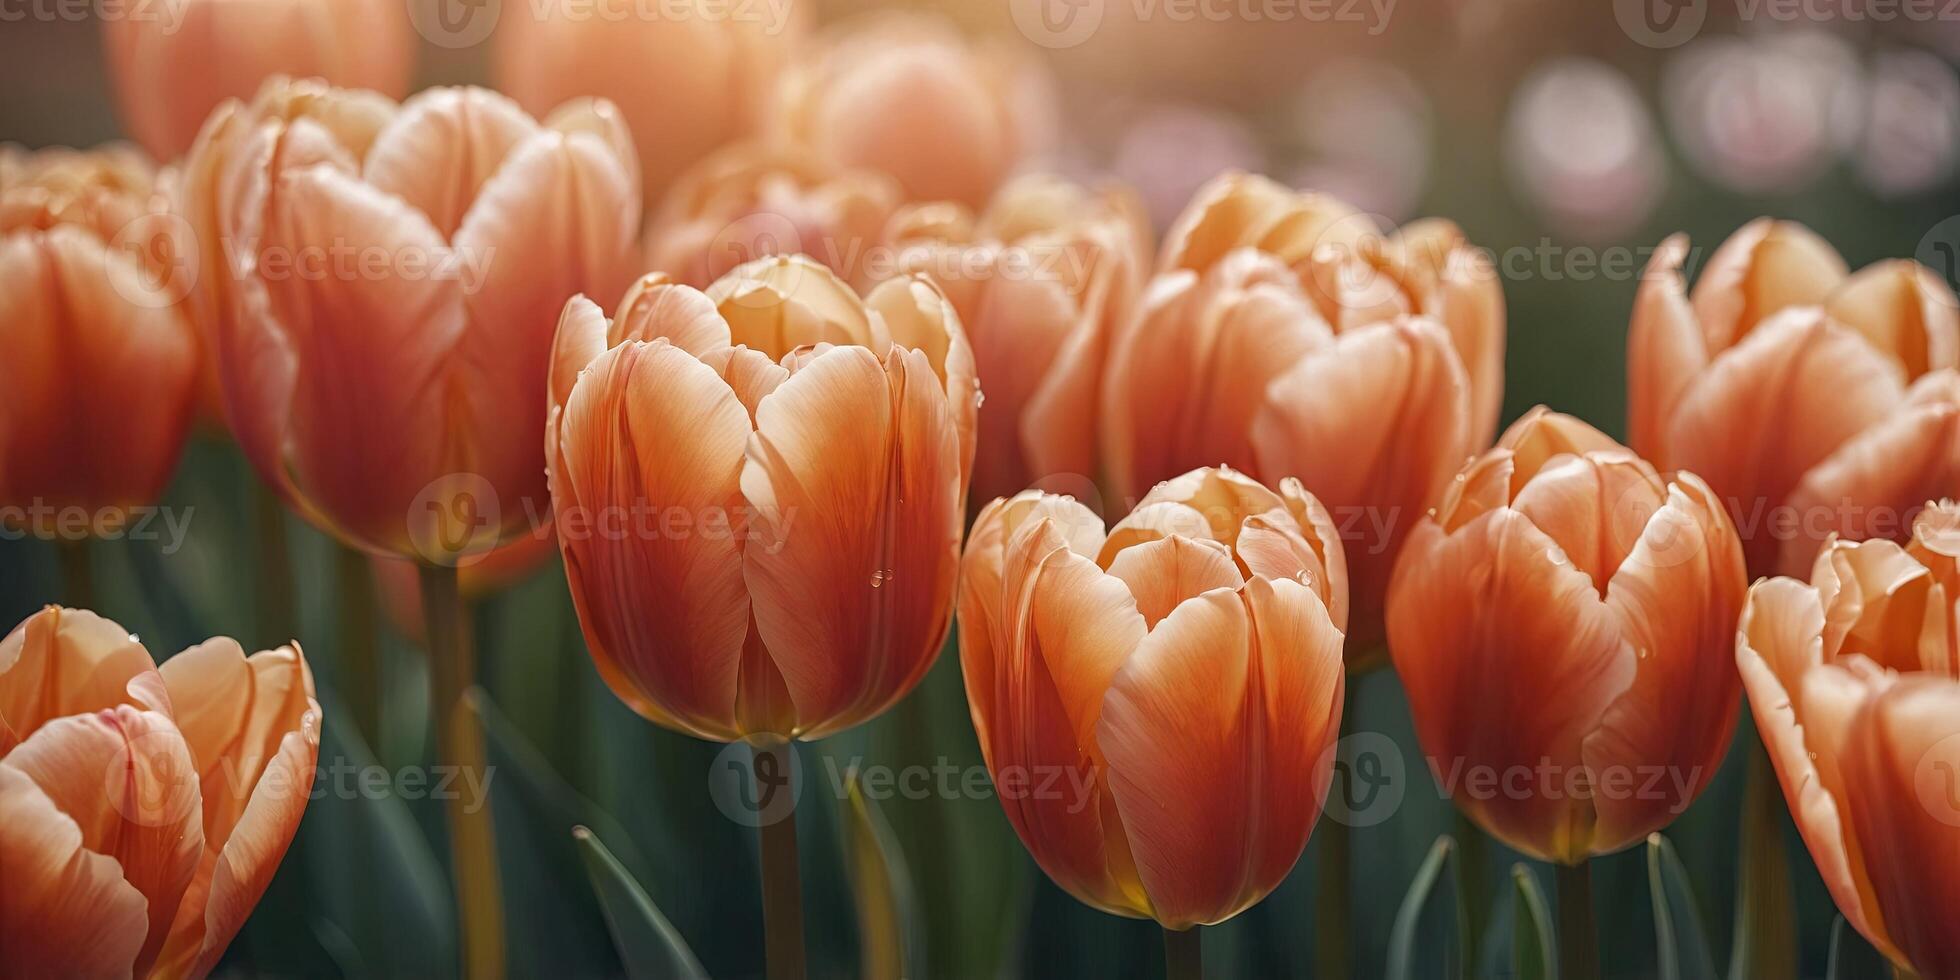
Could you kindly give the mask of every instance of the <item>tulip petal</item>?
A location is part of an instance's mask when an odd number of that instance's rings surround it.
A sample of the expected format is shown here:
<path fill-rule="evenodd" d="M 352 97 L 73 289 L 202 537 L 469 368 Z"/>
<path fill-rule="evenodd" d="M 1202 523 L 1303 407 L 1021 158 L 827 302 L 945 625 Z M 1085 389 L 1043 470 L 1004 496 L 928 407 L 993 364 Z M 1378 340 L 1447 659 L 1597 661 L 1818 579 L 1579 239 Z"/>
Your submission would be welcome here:
<path fill-rule="evenodd" d="M 610 324 L 601 309 L 582 293 L 569 299 L 560 315 L 554 335 L 550 358 L 551 369 L 548 384 L 549 403 L 552 408 L 562 410 L 582 372 L 609 348 L 607 337 Z M 555 425 L 547 425 L 548 436 Z M 547 458 L 553 454 L 548 445 Z"/>
<path fill-rule="evenodd" d="M 1025 421 L 1024 410 L 1045 386 L 1063 348 L 1084 325 L 1073 299 L 1059 282 L 1029 277 L 992 278 L 980 285 L 970 324 L 977 372 L 987 396 L 978 411 L 977 453 L 972 493 L 981 499 L 1013 493 L 1048 472 L 1034 472 L 1025 436 L 1041 436 Z M 1094 428 L 1093 405 L 1090 412 L 1052 419 L 1057 426 Z M 1089 468 L 1065 471 L 1087 475 Z"/>
<path fill-rule="evenodd" d="M 62 812 L 27 774 L 0 762 L 0 879 L 4 879 L 5 901 L 0 903 L 0 972 L 19 977 L 129 978 L 149 928 L 145 895 L 126 881 L 115 858 L 88 849 L 76 821 Z"/>
<path fill-rule="evenodd" d="M 1198 540 L 1176 535 L 1124 549 L 1116 554 L 1107 572 L 1127 584 L 1147 625 L 1153 629 L 1184 600 L 1220 588 L 1236 591 L 1244 582 L 1229 549 L 1215 542 Z"/>
<path fill-rule="evenodd" d="M 1929 371 L 1960 366 L 1960 302 L 1949 287 L 1929 270 L 1911 260 L 1891 260 L 1863 268 L 1843 282 L 1825 303 L 1827 315 L 1859 332 L 1878 349 L 1891 355 L 1909 378 L 1917 378 Z"/>
<path fill-rule="evenodd" d="M 1733 232 L 1712 255 L 1689 296 L 1710 353 L 1722 352 L 1740 342 L 1762 321 L 1787 308 L 1820 304 L 1845 278 L 1848 270 L 1843 260 L 1830 245 L 1805 226 L 1796 223 L 1760 218 Z"/>
<path fill-rule="evenodd" d="M 607 343 L 615 345 L 631 340 L 648 341 L 663 339 L 698 358 L 728 347 L 731 342 L 730 330 L 711 300 L 699 290 L 674 282 L 664 274 L 652 273 L 640 277 L 626 292 L 612 320 Z"/>
<path fill-rule="evenodd" d="M 143 688 L 131 686 L 156 668 L 150 654 L 126 629 L 89 611 L 49 606 L 20 623 L 0 643 L 0 758 L 37 729 L 54 718 L 105 709 L 141 696 Z"/>
<path fill-rule="evenodd" d="M 877 314 L 894 346 L 922 352 L 942 385 L 952 417 L 959 434 L 963 489 L 968 485 L 977 442 L 977 415 L 981 401 L 976 362 L 956 311 L 933 280 L 920 276 L 885 281 L 867 295 L 864 305 Z"/>
<path fill-rule="evenodd" d="M 800 348 L 821 344 L 864 346 L 879 357 L 890 342 L 881 322 L 872 320 L 858 295 L 829 269 L 804 256 L 762 258 L 740 266 L 708 287 L 707 294 L 730 327 L 731 343 L 756 349 L 778 360 Z"/>
<path fill-rule="evenodd" d="M 454 236 L 484 185 L 499 171 L 515 146 L 538 131 L 538 125 L 517 104 L 499 93 L 481 87 L 440 87 L 427 89 L 408 99 L 376 138 L 363 164 L 363 176 L 371 186 L 397 197 L 423 213 L 441 235 Z"/>
<path fill-rule="evenodd" d="M 1664 462 L 1669 458 L 1665 441 L 1670 414 L 1692 379 L 1706 367 L 1708 354 L 1701 327 L 1687 298 L 1680 268 L 1689 248 L 1686 236 L 1675 234 L 1664 240 L 1649 260 L 1636 295 L 1628 336 L 1628 434 L 1631 446 L 1645 458 Z"/>
<path fill-rule="evenodd" d="M 1511 505 L 1556 542 L 1566 558 L 1590 576 L 1602 596 L 1625 559 L 1641 544 L 1652 520 L 1668 501 L 1668 489 L 1645 461 L 1622 452 L 1556 456 L 1521 487 Z"/>

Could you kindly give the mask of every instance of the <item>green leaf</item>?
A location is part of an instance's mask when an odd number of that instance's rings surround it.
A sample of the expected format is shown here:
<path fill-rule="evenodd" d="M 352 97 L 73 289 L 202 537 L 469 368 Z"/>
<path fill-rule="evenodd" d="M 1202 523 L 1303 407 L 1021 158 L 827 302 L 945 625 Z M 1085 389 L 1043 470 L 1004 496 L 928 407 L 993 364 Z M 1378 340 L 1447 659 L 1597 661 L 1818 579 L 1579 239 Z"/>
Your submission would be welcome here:
<path fill-rule="evenodd" d="M 579 825 L 572 830 L 620 956 L 630 977 L 663 980 L 667 978 L 706 978 L 706 973 L 687 944 L 650 899 L 645 891 L 591 830 Z"/>
<path fill-rule="evenodd" d="M 1515 975 L 1521 980 L 1543 980 L 1556 976 L 1557 950 L 1556 934 L 1548 904 L 1538 881 L 1528 866 L 1521 862 L 1513 865 L 1511 872 L 1515 914 L 1513 926 L 1513 964 Z"/>
<path fill-rule="evenodd" d="M 867 980 L 898 980 L 924 975 L 924 951 L 911 884 L 901 849 L 877 806 L 864 795 L 859 772 L 854 769 L 846 776 L 847 817 L 843 846 L 857 908 L 861 955 L 859 975 Z"/>
<path fill-rule="evenodd" d="M 1893 975 L 1892 965 L 1840 914 L 1835 920 L 1832 931 L 1826 980 L 1856 980 Z"/>
<path fill-rule="evenodd" d="M 1662 980 L 1715 980 L 1717 974 L 1689 879 L 1672 844 L 1661 834 L 1655 833 L 1648 836 L 1647 865 L 1656 932 L 1658 970 Z"/>
<path fill-rule="evenodd" d="M 1451 975 L 1467 978 L 1471 970 L 1465 954 L 1464 937 L 1468 932 L 1466 892 L 1454 855 L 1456 848 L 1454 839 L 1445 834 L 1436 839 L 1403 898 L 1391 928 L 1387 974 L 1390 980 Z M 1433 907 L 1439 901 L 1450 901 L 1454 908 L 1448 913 Z M 1447 872 L 1450 880 L 1447 890 L 1436 887 Z"/>

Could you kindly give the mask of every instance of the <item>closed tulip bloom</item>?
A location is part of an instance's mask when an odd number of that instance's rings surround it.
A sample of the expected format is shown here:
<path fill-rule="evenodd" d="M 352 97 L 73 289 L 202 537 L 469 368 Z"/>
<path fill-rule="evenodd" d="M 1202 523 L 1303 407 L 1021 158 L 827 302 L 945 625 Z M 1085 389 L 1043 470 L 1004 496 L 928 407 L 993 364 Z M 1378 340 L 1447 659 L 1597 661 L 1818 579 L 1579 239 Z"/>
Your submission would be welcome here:
<path fill-rule="evenodd" d="M 1887 956 L 1924 978 L 1960 978 L 1960 938 L 1952 929 L 1952 911 L 1960 893 L 1960 797 L 1953 782 L 1960 769 L 1960 594 L 1960 506 L 1946 499 L 1921 510 L 1906 546 L 1885 540 L 1829 542 L 1817 555 L 1808 583 L 1784 576 L 1758 582 L 1750 592 L 1738 632 L 1736 657 L 1755 718 L 1804 841 L 1844 917 Z"/>
<path fill-rule="evenodd" d="M 75 507 L 89 515 L 91 532 L 103 533 L 122 521 L 130 508 L 154 503 L 175 469 L 193 413 L 198 347 L 185 307 L 181 257 L 148 163 L 132 150 L 114 147 L 87 152 L 59 149 L 32 153 L 0 145 L 0 347 L 7 352 L 0 360 L 0 509 L 23 514 L 12 521 L 40 534 L 66 533 L 39 518 Z"/>
<path fill-rule="evenodd" d="M 655 723 L 709 739 L 819 738 L 874 718 L 915 686 L 935 658 L 950 626 L 977 397 L 972 360 L 953 308 L 926 279 L 894 279 L 862 298 L 825 268 L 804 257 L 778 257 L 744 264 L 703 292 L 651 274 L 627 292 L 611 321 L 584 296 L 566 305 L 553 352 L 546 448 L 558 537 L 579 619 L 601 675 L 624 702 Z"/>
<path fill-rule="evenodd" d="M 413 73 L 416 39 L 409 19 L 398 0 L 180 0 L 169 4 L 127 5 L 120 16 L 102 17 L 103 45 L 120 114 L 134 139 L 158 160 L 173 160 L 187 151 L 210 112 L 227 100 L 248 98 L 274 75 L 318 77 L 333 85 L 378 90 L 397 99 L 406 91 Z"/>
<path fill-rule="evenodd" d="M 860 282 L 858 266 L 875 256 L 872 250 L 903 196 L 893 179 L 879 172 L 834 168 L 793 147 L 743 143 L 720 150 L 680 178 L 648 228 L 646 265 L 701 289 L 746 262 L 775 255 L 807 254 L 830 267 L 848 282 Z"/>
<path fill-rule="evenodd" d="M 8 896 L 0 905 L 0 973 L 16 977 L 202 977 L 210 972 L 265 890 L 297 829 L 312 788 L 321 717 L 307 664 L 296 645 L 247 657 L 235 641 L 221 637 L 187 649 L 158 668 L 145 648 L 119 626 L 86 611 L 47 607 L 0 640 L 0 875 Z"/>
<path fill-rule="evenodd" d="M 645 196 L 651 201 L 666 192 L 678 176 L 722 146 L 758 134 L 774 84 L 806 30 L 801 4 L 731 4 L 707 0 L 667 0 L 659 4 L 594 5 L 557 1 L 506 6 L 491 41 L 492 73 L 498 88 L 538 116 L 580 96 L 602 98 L 619 106 L 636 141 Z"/>
<path fill-rule="evenodd" d="M 959 607 L 962 664 L 975 730 L 1010 823 L 1046 874 L 1077 899 L 1109 913 L 1155 919 L 1170 930 L 1220 922 L 1256 903 L 1281 882 L 1300 856 L 1325 799 L 1343 703 L 1342 630 L 1347 613 L 1342 547 L 1325 508 L 1290 479 L 1275 493 L 1230 469 L 1195 470 L 1162 484 L 1106 535 L 1101 519 L 1071 498 L 1031 490 L 990 504 L 980 515 L 963 559 Z"/>
<path fill-rule="evenodd" d="M 512 435 L 542 430 L 552 327 L 567 295 L 621 289 L 633 272 L 640 201 L 631 143 L 606 102 L 571 103 L 539 125 L 508 99 L 482 89 L 431 89 L 401 104 L 284 80 L 270 84 L 252 106 L 230 105 L 215 115 L 186 166 L 183 211 L 228 278 L 213 298 L 215 343 L 229 424 L 263 478 L 308 519 L 353 545 L 381 554 L 445 561 L 460 550 L 483 551 L 522 532 L 547 498 L 538 444 Z"/>
<path fill-rule="evenodd" d="M 1738 230 L 1712 255 L 1690 293 L 1680 273 L 1689 245 L 1679 234 L 1664 241 L 1650 262 L 1636 301 L 1629 337 L 1629 424 L 1634 447 L 1664 467 L 1689 469 L 1704 476 L 1726 502 L 1743 537 L 1751 574 L 1802 574 L 1827 536 L 1907 538 L 1911 514 L 1923 501 L 1960 492 L 1960 299 L 1930 271 L 1911 261 L 1884 261 L 1847 276 L 1844 262 L 1829 245 L 1798 224 L 1761 219 Z"/>
<path fill-rule="evenodd" d="M 1388 640 L 1424 752 L 1455 803 L 1484 829 L 1523 853 L 1569 865 L 1634 844 L 1678 816 L 1712 778 L 1727 749 L 1737 714 L 1737 676 L 1730 666 L 1730 644 L 1746 586 L 1740 545 L 1719 501 L 1704 482 L 1686 471 L 1664 479 L 1652 466 L 1584 423 L 1540 408 L 1528 413 L 1457 477 L 1444 501 L 1414 529 L 1404 547 L 1388 596 Z"/>
<path fill-rule="evenodd" d="M 1102 372 L 1110 344 L 1133 310 L 1148 261 L 1149 230 L 1138 199 L 1126 188 L 1111 186 L 1093 191 L 1054 177 L 1030 176 L 1010 182 L 978 216 L 954 201 L 906 207 L 886 231 L 891 260 L 872 275 L 916 272 L 932 276 L 946 291 L 968 332 L 986 399 L 980 409 L 973 496 L 979 500 L 1008 495 L 1051 478 L 1063 479 L 1056 491 L 1093 486 L 1098 466 L 1096 433 Z"/>
<path fill-rule="evenodd" d="M 1052 96 L 1045 76 L 1021 50 L 990 42 L 967 42 L 946 22 L 928 15 L 888 13 L 866 16 L 841 24 L 785 73 L 773 98 L 770 135 L 808 148 L 819 157 L 842 166 L 880 169 L 896 178 L 912 201 L 954 200 L 977 209 L 1024 159 L 1047 148 L 1053 126 Z"/>

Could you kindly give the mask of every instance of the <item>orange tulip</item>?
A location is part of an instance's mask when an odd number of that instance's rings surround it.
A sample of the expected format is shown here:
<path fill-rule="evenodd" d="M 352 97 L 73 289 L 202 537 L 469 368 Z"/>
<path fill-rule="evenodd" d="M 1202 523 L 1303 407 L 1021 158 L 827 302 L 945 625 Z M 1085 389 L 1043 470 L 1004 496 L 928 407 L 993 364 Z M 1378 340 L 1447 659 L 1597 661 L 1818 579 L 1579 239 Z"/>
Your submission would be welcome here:
<path fill-rule="evenodd" d="M 1582 422 L 1539 408 L 1527 414 L 1458 476 L 1440 506 L 1408 536 L 1387 597 L 1389 645 L 1432 771 L 1463 810 L 1490 833 L 1521 852 L 1570 865 L 1626 847 L 1670 822 L 1708 785 L 1729 743 L 1737 715 L 1737 678 L 1727 656 L 1746 587 L 1740 545 L 1719 501 L 1701 479 L 1684 471 L 1665 481 L 1652 466 Z"/>
<path fill-rule="evenodd" d="M 758 133 L 773 86 L 805 31 L 801 3 L 728 4 L 705 0 L 667 0 L 659 4 L 589 4 L 568 2 L 505 4 L 492 41 L 492 70 L 498 86 L 530 112 L 541 115 L 577 97 L 601 97 L 619 106 L 636 141 L 647 200 L 657 199 L 679 175 L 723 145 Z"/>
<path fill-rule="evenodd" d="M 1165 482 L 1105 535 L 1101 519 L 1070 498 L 1030 490 L 984 508 L 963 559 L 959 609 L 962 664 L 975 730 L 1009 821 L 1047 875 L 1079 900 L 1110 913 L 1155 919 L 1171 930 L 1224 921 L 1260 900 L 1282 881 L 1301 853 L 1325 799 L 1343 704 L 1342 634 L 1347 602 L 1342 547 L 1326 510 L 1291 479 L 1276 493 L 1229 469 L 1204 469 Z"/>
<path fill-rule="evenodd" d="M 980 410 L 973 496 L 982 500 L 1010 494 L 1053 477 L 1068 481 L 1048 488 L 1069 493 L 1092 486 L 1097 471 L 1096 422 L 1102 371 L 1110 343 L 1133 309 L 1147 262 L 1150 232 L 1139 201 L 1125 188 L 1109 187 L 1093 192 L 1053 177 L 1025 177 L 1007 184 L 979 217 L 953 202 L 910 206 L 896 216 L 887 232 L 890 256 L 871 270 L 873 278 L 908 272 L 928 274 L 946 291 L 969 334 L 986 399 Z"/>
<path fill-rule="evenodd" d="M 1689 294 L 1680 274 L 1689 243 L 1679 234 L 1664 241 L 1651 260 L 1636 301 L 1629 337 L 1629 424 L 1634 447 L 1664 467 L 1690 469 L 1706 478 L 1726 502 L 1741 533 L 1752 574 L 1800 574 L 1829 535 L 1903 540 L 1911 531 L 1911 511 L 1927 499 L 1960 492 L 1960 307 L 1952 291 L 1931 272 L 1909 260 L 1878 263 L 1847 277 L 1845 264 L 1828 244 L 1798 224 L 1760 219 L 1735 232 L 1713 255 Z"/>
<path fill-rule="evenodd" d="M 1799 829 L 1821 875 L 1846 919 L 1885 954 L 1927 978 L 1960 978 L 1960 943 L 1951 922 L 1960 865 L 1960 669 L 1960 506 L 1947 499 L 1920 511 L 1910 543 L 1830 541 L 1816 557 L 1809 583 L 1782 577 L 1759 581 L 1750 592 L 1738 632 L 1736 657 L 1758 726 Z"/>
<path fill-rule="evenodd" d="M 1024 159 L 1046 148 L 1054 125 L 1048 79 L 1020 49 L 989 43 L 968 43 L 945 21 L 923 14 L 883 13 L 845 22 L 783 75 L 772 103 L 771 135 L 808 148 L 819 157 L 841 166 L 879 169 L 895 177 L 913 201 L 952 200 L 978 208 Z"/>
<path fill-rule="evenodd" d="M 623 701 L 654 722 L 705 738 L 820 737 L 874 718 L 915 686 L 937 655 L 950 623 L 977 399 L 971 355 L 951 305 L 924 279 L 891 280 L 863 299 L 825 268 L 801 256 L 744 264 L 704 293 L 651 274 L 628 292 L 611 322 L 582 295 L 565 306 L 553 352 L 546 454 L 560 545 L 581 625 L 602 677 Z"/>
<path fill-rule="evenodd" d="M 1135 323 L 1115 341 L 1104 387 L 1102 430 L 1106 471 L 1117 495 L 1132 501 L 1154 483 L 1197 465 L 1225 463 L 1269 482 L 1288 476 L 1301 478 L 1337 517 L 1345 539 L 1356 607 L 1348 634 L 1350 657 L 1363 658 L 1380 646 L 1382 599 L 1396 553 L 1413 522 L 1440 497 L 1449 478 L 1480 444 L 1477 433 L 1497 405 L 1466 373 L 1462 337 L 1480 337 L 1478 350 L 1501 349 L 1501 301 L 1494 280 L 1478 276 L 1445 287 L 1476 255 L 1465 247 L 1449 251 L 1442 278 L 1431 281 L 1395 256 L 1433 252 L 1410 241 L 1386 243 L 1374 257 L 1396 276 L 1375 276 L 1364 290 L 1329 304 L 1329 287 L 1348 281 L 1328 266 L 1341 254 L 1340 237 L 1372 235 L 1345 206 L 1316 195 L 1295 195 L 1262 178 L 1228 175 L 1203 192 L 1169 233 L 1156 277 L 1146 288 Z M 1423 306 L 1394 282 L 1435 284 L 1435 296 L 1476 297 Z M 1482 312 L 1459 317 L 1460 331 L 1418 309 L 1445 314 L 1471 308 Z"/>
<path fill-rule="evenodd" d="M 868 258 L 902 194 L 890 177 L 873 171 L 838 169 L 822 163 L 793 148 L 740 143 L 716 153 L 680 178 L 649 227 L 646 252 L 647 266 L 701 289 L 743 263 L 772 255 L 810 254 L 851 283 L 860 282 L 858 266 Z"/>
<path fill-rule="evenodd" d="M 226 100 L 248 98 L 273 75 L 319 76 L 332 85 L 378 90 L 398 99 L 407 89 L 413 72 L 416 39 L 399 0 L 175 0 L 169 3 L 123 5 L 121 15 L 102 18 L 104 50 L 120 112 L 134 139 L 158 160 L 173 160 L 187 151 L 209 113 Z"/>
<path fill-rule="evenodd" d="M 235 640 L 216 638 L 182 652 L 159 667 L 128 631 L 87 611 L 47 607 L 0 640 L 0 876 L 7 894 L 0 906 L 0 973 L 18 977 L 201 977 L 210 972 L 265 890 L 296 831 L 312 789 L 321 717 L 308 667 L 296 644 L 246 657 Z"/>
<path fill-rule="evenodd" d="M 277 79 L 249 106 L 230 104 L 216 113 L 186 165 L 181 206 L 210 260 L 227 273 L 209 298 L 218 364 L 232 433 L 264 479 L 311 521 L 369 552 L 438 561 L 501 544 L 544 519 L 546 494 L 538 445 L 521 434 L 543 430 L 551 326 L 566 297 L 582 290 L 616 290 L 630 280 L 640 196 L 630 140 L 608 103 L 571 103 L 539 125 L 507 99 L 482 89 L 431 89 L 396 107 L 376 97 Z"/>
<path fill-rule="evenodd" d="M 184 244 L 173 232 L 147 162 L 127 149 L 22 151 L 0 146 L 0 348 L 7 352 L 0 360 L 0 523 L 55 535 L 70 513 L 85 515 L 91 532 L 100 533 L 125 520 L 128 508 L 154 503 L 177 464 L 192 413 L 198 346 L 182 300 L 188 281 L 173 249 Z"/>

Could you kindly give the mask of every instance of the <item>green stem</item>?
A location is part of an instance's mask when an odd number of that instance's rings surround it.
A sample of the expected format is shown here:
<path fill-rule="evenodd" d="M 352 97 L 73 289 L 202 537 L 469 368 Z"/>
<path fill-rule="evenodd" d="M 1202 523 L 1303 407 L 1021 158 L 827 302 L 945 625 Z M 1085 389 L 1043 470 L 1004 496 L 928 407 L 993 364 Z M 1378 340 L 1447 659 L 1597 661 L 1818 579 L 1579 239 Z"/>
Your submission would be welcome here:
<path fill-rule="evenodd" d="M 421 595 L 429 643 L 431 712 L 437 733 L 440 763 L 464 773 L 487 773 L 486 741 L 478 717 L 464 705 L 464 696 L 474 682 L 474 662 L 454 567 L 423 565 L 420 570 Z M 459 794 L 452 794 L 447 804 L 453 874 L 464 955 L 464 975 L 474 980 L 497 980 L 505 972 L 504 925 L 492 816 L 486 800 L 470 807 Z"/>
<path fill-rule="evenodd" d="M 1165 974 L 1167 980 L 1202 980 L 1203 975 L 1201 927 L 1194 926 L 1183 930 L 1163 929 L 1166 967 Z"/>
<path fill-rule="evenodd" d="M 1746 739 L 1747 771 L 1740 816 L 1738 878 L 1730 975 L 1775 980 L 1788 980 L 1797 976 L 1794 896 L 1783 838 L 1783 796 L 1772 765 L 1753 725 L 1744 725 L 1737 738 Z"/>
<path fill-rule="evenodd" d="M 758 826 L 764 911 L 765 951 L 768 980 L 804 980 L 807 974 L 800 869 L 794 807 L 785 808 L 781 819 Z M 775 789 L 762 780 L 764 771 L 792 773 L 792 747 L 786 740 L 754 745 L 756 760 L 752 765 L 757 781 L 757 799 L 763 799 Z M 773 768 L 762 765 L 761 757 L 772 754 L 777 757 Z"/>
<path fill-rule="evenodd" d="M 1322 818 L 1313 832 L 1320 842 L 1318 862 L 1318 888 L 1315 906 L 1316 937 L 1314 946 L 1315 976 L 1321 980 L 1345 980 L 1352 976 L 1352 918 L 1350 904 L 1352 874 L 1351 829 L 1344 820 Z M 1356 675 L 1351 672 L 1345 680 L 1341 729 L 1343 736 L 1354 729 Z"/>
<path fill-rule="evenodd" d="M 350 703 L 353 718 L 363 737 L 372 745 L 380 745 L 381 687 L 374 586 L 369 559 L 365 554 L 344 545 L 337 548 L 336 562 L 337 580 L 341 612 L 340 625 L 346 675 L 344 695 Z"/>
<path fill-rule="evenodd" d="M 71 608 L 95 610 L 96 596 L 93 564 L 90 539 L 85 537 L 69 540 L 61 540 L 57 546 L 62 584 L 62 601 Z"/>
<path fill-rule="evenodd" d="M 1481 943 L 1488 925 L 1489 838 L 1458 806 L 1453 810 L 1461 881 L 1465 883 L 1460 895 L 1466 907 L 1465 918 L 1469 933 L 1463 939 L 1464 961 L 1473 973 L 1481 956 Z"/>
<path fill-rule="evenodd" d="M 252 480 L 252 491 L 259 559 L 258 563 L 259 581 L 260 642 L 268 647 L 293 641 L 298 636 L 295 593 L 286 528 L 286 516 L 283 504 L 273 492 L 260 481 Z"/>
<path fill-rule="evenodd" d="M 1561 979 L 1566 980 L 1597 980 L 1600 974 L 1589 862 L 1583 860 L 1575 865 L 1557 864 L 1557 892 L 1558 944 Z"/>

